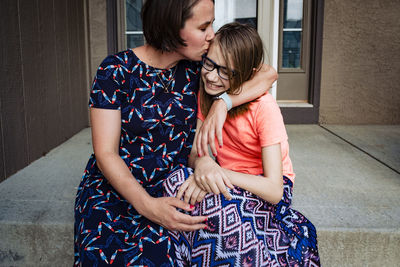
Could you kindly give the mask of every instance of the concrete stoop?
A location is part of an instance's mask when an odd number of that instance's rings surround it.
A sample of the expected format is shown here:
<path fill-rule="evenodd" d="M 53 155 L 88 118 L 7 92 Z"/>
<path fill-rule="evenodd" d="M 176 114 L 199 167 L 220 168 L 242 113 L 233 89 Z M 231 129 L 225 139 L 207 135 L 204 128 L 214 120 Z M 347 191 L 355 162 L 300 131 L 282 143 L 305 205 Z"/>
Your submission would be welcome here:
<path fill-rule="evenodd" d="M 294 191 L 293 207 L 300 211 L 315 224 L 318 232 L 318 241 L 322 266 L 400 266 L 400 206 L 400 174 L 380 162 L 317 125 L 289 125 L 287 128 L 290 140 L 291 156 L 297 176 Z M 76 190 L 86 163 L 91 152 L 90 129 L 85 129 L 63 144 L 0 184 L 0 266 L 71 266 L 73 262 L 73 209 Z"/>

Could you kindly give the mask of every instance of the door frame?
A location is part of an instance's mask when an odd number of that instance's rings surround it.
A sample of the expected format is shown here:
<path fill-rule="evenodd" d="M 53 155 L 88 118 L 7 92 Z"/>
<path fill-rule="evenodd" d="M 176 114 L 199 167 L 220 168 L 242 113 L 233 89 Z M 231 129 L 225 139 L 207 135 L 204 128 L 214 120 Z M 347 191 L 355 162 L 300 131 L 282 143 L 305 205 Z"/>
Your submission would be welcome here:
<path fill-rule="evenodd" d="M 290 104 L 280 106 L 285 123 L 290 124 L 317 124 L 319 121 L 320 93 L 321 81 L 322 53 L 323 30 L 324 16 L 324 0 L 312 0 L 311 14 L 310 47 L 310 66 L 309 89 L 309 98 L 308 100 L 309 104 L 302 105 L 295 104 Z"/>

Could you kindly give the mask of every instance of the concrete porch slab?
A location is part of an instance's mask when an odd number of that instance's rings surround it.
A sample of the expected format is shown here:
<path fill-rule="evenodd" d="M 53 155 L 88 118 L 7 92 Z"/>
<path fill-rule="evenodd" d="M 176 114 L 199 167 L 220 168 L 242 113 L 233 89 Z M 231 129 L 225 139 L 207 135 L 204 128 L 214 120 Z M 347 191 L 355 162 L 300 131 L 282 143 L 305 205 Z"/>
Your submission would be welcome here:
<path fill-rule="evenodd" d="M 313 222 L 317 227 L 320 252 L 323 266 L 397 266 L 400 261 L 400 208 L 397 204 L 400 200 L 400 175 L 372 157 L 318 125 L 288 125 L 290 152 L 296 174 L 293 205 Z M 84 129 L 74 137 L 0 184 L 0 266 L 71 266 L 73 261 L 73 209 L 76 190 L 88 158 L 91 153 L 90 130 Z M 392 134 L 389 128 L 388 136 Z"/>
<path fill-rule="evenodd" d="M 322 127 L 327 129 L 333 133 L 344 139 L 382 162 L 383 162 L 395 170 L 400 174 L 400 125 L 322 125 Z"/>

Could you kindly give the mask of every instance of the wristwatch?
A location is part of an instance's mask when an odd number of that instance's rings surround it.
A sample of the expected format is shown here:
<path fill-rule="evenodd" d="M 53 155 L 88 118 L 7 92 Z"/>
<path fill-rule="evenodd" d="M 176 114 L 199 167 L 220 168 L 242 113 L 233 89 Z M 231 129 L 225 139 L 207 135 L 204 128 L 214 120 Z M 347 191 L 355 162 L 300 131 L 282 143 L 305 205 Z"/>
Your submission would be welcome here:
<path fill-rule="evenodd" d="M 230 111 L 228 110 L 232 109 L 232 102 L 229 96 L 226 92 L 224 92 L 221 94 L 213 97 L 213 100 L 217 100 L 222 99 L 225 103 L 227 107 L 227 111 Z"/>

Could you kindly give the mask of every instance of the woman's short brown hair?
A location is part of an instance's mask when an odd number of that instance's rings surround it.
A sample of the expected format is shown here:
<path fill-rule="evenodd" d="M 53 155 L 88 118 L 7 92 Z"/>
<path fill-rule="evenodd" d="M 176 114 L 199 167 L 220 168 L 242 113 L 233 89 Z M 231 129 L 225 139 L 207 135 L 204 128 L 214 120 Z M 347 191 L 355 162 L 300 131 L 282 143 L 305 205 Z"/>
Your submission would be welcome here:
<path fill-rule="evenodd" d="M 217 31 L 211 45 L 218 45 L 227 68 L 230 79 L 229 81 L 230 87 L 227 91 L 228 94 L 240 94 L 242 84 L 251 79 L 256 70 L 262 65 L 264 58 L 264 51 L 262 41 L 256 29 L 249 25 L 234 22 L 232 23 L 226 24 Z M 202 90 L 201 97 L 201 109 L 204 116 L 206 116 L 211 105 L 212 100 L 212 96 L 207 95 L 204 90 Z M 241 114 L 247 110 L 249 102 L 229 110 L 229 116 L 236 116 Z M 235 75 L 230 71 L 235 70 Z"/>
<path fill-rule="evenodd" d="M 147 43 L 155 48 L 164 52 L 172 52 L 181 46 L 186 46 L 185 41 L 180 36 L 180 31 L 185 25 L 186 20 L 193 16 L 192 11 L 193 7 L 201 0 L 146 0 L 141 11 L 141 16 L 143 24 L 143 32 Z"/>

